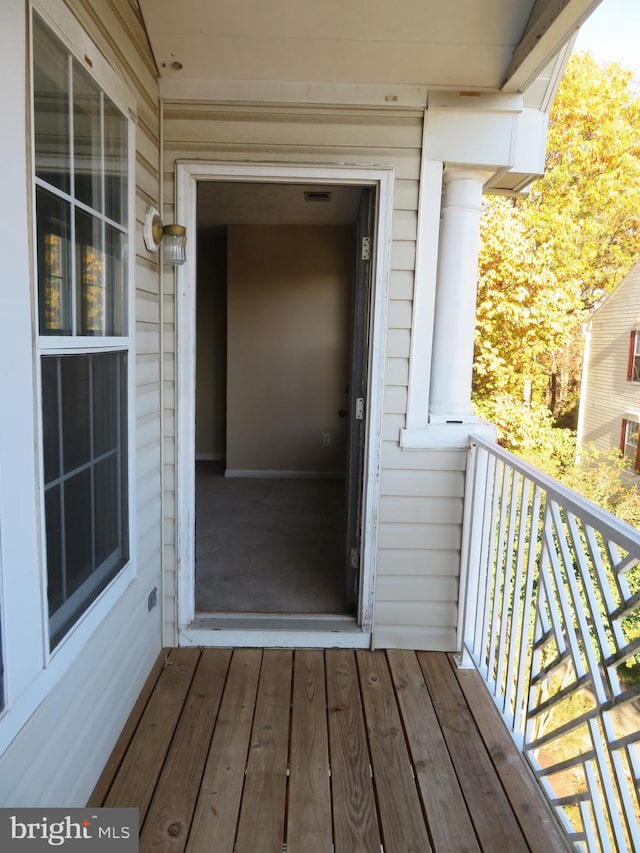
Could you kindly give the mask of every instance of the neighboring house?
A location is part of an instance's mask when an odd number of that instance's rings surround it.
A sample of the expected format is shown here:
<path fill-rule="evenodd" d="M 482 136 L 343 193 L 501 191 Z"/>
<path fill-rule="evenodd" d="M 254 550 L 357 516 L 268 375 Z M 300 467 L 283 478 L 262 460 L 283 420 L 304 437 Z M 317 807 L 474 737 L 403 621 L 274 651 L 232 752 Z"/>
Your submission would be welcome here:
<path fill-rule="evenodd" d="M 2 709 L 0 724 L 0 804 L 80 804 L 86 800 L 159 650 L 180 644 L 352 646 L 455 650 L 460 647 L 461 544 L 467 452 L 472 431 L 492 429 L 475 421 L 470 402 L 480 205 L 483 192 L 518 191 L 543 169 L 547 115 L 575 30 L 597 0 L 463 0 L 457 4 L 412 0 L 379 4 L 272 2 L 264 4 L 144 0 L 2 0 L 0 18 L 3 177 L 0 196 L 2 404 L 0 408 L 0 526 Z M 242 616 L 225 629 L 196 614 L 194 461 L 225 455 L 229 474 L 267 477 L 344 474 L 347 481 L 346 595 L 353 613 L 338 626 L 312 618 L 294 625 L 284 613 L 276 629 Z M 176 267 L 159 261 L 150 227 L 153 208 L 187 228 L 186 264 Z M 203 288 L 226 280 L 230 296 L 226 329 L 215 331 L 224 303 L 207 309 Z M 291 428 L 264 445 L 265 414 L 281 406 L 279 422 Z M 271 252 L 282 266 L 275 283 L 255 288 Z M 196 379 L 196 345 L 210 337 L 210 367 Z M 336 435 L 349 465 L 329 455 Z M 267 346 L 241 369 L 260 335 Z M 197 397 L 207 375 L 212 377 L 207 399 Z M 211 425 L 196 437 L 195 415 Z M 353 286 L 350 308 L 339 300 Z M 620 388 L 636 389 L 621 373 Z M 213 375 L 227 357 L 226 375 Z"/>
<path fill-rule="evenodd" d="M 640 473 L 639 431 L 640 427 L 640 262 L 637 262 L 616 288 L 593 313 L 587 324 L 581 390 L 578 430 L 578 446 L 591 444 L 602 452 L 618 448 L 628 460 L 633 470 Z"/>

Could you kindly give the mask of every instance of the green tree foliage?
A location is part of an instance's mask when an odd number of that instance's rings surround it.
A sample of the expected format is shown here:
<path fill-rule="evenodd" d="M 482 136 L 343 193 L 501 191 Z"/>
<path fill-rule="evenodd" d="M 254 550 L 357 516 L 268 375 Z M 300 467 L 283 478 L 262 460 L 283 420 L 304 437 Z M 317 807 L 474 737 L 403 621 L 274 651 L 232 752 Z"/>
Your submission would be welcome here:
<path fill-rule="evenodd" d="M 485 199 L 482 226 L 474 386 L 479 401 L 504 393 L 517 401 L 549 402 L 549 377 L 560 369 L 572 340 L 589 310 L 621 280 L 640 254 L 640 99 L 631 91 L 631 74 L 614 64 L 599 66 L 588 53 L 572 56 L 550 114 L 545 176 L 534 182 L 528 195 L 517 198 L 493 197 Z M 579 364 L 570 364 L 574 388 Z"/>

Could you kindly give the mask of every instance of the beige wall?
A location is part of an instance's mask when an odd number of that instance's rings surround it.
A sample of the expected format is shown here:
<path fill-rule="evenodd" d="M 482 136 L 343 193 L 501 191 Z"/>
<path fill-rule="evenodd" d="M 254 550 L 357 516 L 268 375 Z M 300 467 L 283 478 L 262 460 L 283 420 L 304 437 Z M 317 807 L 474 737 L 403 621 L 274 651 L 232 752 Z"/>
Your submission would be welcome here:
<path fill-rule="evenodd" d="M 225 227 L 198 230 L 196 349 L 196 458 L 224 460 L 225 452 L 226 396 L 226 275 L 227 236 Z"/>
<path fill-rule="evenodd" d="M 352 227 L 262 226 L 233 226 L 228 228 L 228 361 L 227 384 L 227 470 L 345 471 L 346 418 L 338 418 L 338 410 L 347 408 L 349 317 L 354 235 Z M 329 446 L 323 446 L 322 437 L 326 433 L 331 437 Z"/>

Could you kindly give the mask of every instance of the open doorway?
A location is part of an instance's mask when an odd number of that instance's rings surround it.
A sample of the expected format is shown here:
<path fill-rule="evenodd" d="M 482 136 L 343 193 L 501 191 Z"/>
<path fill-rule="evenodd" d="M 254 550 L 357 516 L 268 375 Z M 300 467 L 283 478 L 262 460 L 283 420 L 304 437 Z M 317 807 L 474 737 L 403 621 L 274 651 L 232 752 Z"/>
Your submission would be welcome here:
<path fill-rule="evenodd" d="M 176 496 L 177 608 L 179 644 L 211 646 L 228 645 L 322 646 L 369 647 L 373 624 L 382 441 L 385 350 L 393 195 L 393 166 L 308 165 L 187 161 L 176 164 L 176 217 L 192 236 L 198 234 L 198 198 L 202 185 L 226 185 L 231 195 L 239 193 L 235 185 L 246 185 L 244 220 L 232 221 L 229 201 L 218 195 L 213 203 L 223 218 L 211 220 L 210 227 L 223 229 L 227 245 L 232 226 L 307 226 L 348 227 L 353 237 L 349 283 L 352 290 L 349 302 L 348 359 L 349 389 L 336 413 L 343 410 L 348 438 L 340 493 L 344 495 L 345 532 L 341 565 L 344 594 L 341 600 L 346 613 L 300 615 L 300 611 L 196 611 L 196 421 L 197 239 L 187 240 L 187 262 L 176 270 Z M 306 221 L 298 213 L 292 222 L 277 220 L 282 201 L 268 202 L 267 196 L 284 190 L 332 191 L 332 202 L 341 198 L 343 189 L 352 212 L 345 222 Z M 224 458 L 198 460 L 230 467 L 228 441 L 228 357 L 226 366 Z M 313 398 L 308 381 L 297 401 L 302 412 Z M 316 197 L 303 209 L 317 212 L 331 204 Z M 366 312 L 351 311 L 351 306 L 360 303 L 366 291 Z M 320 426 L 319 450 L 326 451 L 322 439 L 327 427 Z M 311 259 L 318 253 L 314 243 L 306 252 Z M 169 574 L 166 587 L 170 598 L 173 580 Z M 254 479 L 279 480 L 272 473 Z M 256 402 L 244 419 L 254 418 Z M 252 478 L 227 476 L 226 481 Z M 254 311 L 255 303 L 250 301 L 248 312 Z M 226 260 L 228 276 L 229 251 Z"/>
<path fill-rule="evenodd" d="M 368 344 L 370 322 L 374 189 L 360 186 L 215 181 L 197 184 L 197 221 L 195 437 L 195 617 L 254 616 L 259 615 L 356 617 L 358 602 Z"/>

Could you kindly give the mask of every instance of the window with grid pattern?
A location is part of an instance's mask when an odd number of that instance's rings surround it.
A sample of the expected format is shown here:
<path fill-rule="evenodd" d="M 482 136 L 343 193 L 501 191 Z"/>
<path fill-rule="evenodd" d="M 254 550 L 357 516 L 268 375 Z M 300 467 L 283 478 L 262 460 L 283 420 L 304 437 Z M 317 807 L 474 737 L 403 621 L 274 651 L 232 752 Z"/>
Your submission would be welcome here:
<path fill-rule="evenodd" d="M 128 119 L 62 43 L 34 15 L 33 58 L 37 280 L 42 413 L 44 502 L 50 646 L 55 647 L 96 597 L 128 561 L 127 384 L 129 351 L 127 306 L 128 292 L 129 184 Z"/>

